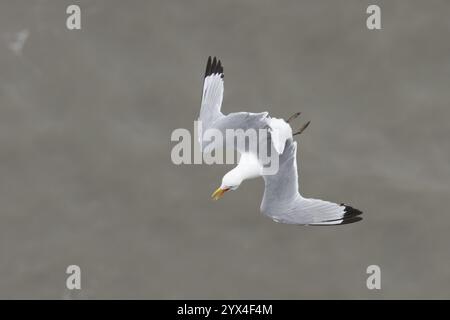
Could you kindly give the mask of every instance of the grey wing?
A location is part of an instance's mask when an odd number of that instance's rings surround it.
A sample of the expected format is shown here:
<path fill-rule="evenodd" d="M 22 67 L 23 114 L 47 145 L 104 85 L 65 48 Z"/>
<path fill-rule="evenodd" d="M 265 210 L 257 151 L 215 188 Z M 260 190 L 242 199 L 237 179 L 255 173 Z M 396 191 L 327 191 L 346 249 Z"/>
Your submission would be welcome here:
<path fill-rule="evenodd" d="M 296 157 L 297 143 L 291 139 L 288 139 L 284 151 L 279 157 L 278 165 L 278 169 L 276 173 L 271 175 L 263 175 L 265 186 L 264 194 L 261 206 L 261 211 L 266 214 L 272 217 L 281 215 L 291 210 L 294 202 L 300 195 L 298 185 L 298 177 Z"/>
<path fill-rule="evenodd" d="M 203 137 L 200 140 L 203 152 L 209 152 L 215 148 L 220 148 L 224 146 L 231 149 L 237 150 L 240 152 L 248 152 L 251 147 L 251 142 L 258 144 L 260 143 L 260 133 L 259 129 L 267 128 L 269 116 L 267 112 L 258 113 L 239 112 L 226 115 L 219 118 L 214 121 L 209 128 L 209 132 L 205 130 L 204 125 L 202 131 L 198 133 Z M 222 138 L 221 141 L 214 136 L 219 133 Z"/>
<path fill-rule="evenodd" d="M 352 223 L 361 220 L 359 216 L 362 212 L 344 204 L 338 204 L 317 199 L 313 199 L 303 198 L 300 194 L 298 188 L 298 178 L 296 158 L 297 143 L 289 139 L 284 151 L 279 160 L 279 171 L 274 175 L 270 175 L 264 176 L 265 184 L 265 188 L 263 200 L 261 206 L 261 211 L 276 221 L 289 224 L 314 225 L 332 225 Z"/>
<path fill-rule="evenodd" d="M 301 197 L 296 200 L 293 209 L 284 216 L 280 222 L 291 224 L 311 225 L 315 226 L 336 225 L 340 225 L 352 223 L 362 220 L 359 216 L 363 213 L 359 210 L 344 204 L 337 204 L 332 202 L 316 199 L 310 199 Z"/>
<path fill-rule="evenodd" d="M 215 147 L 221 147 L 213 136 L 208 137 L 205 133 L 210 129 L 218 130 L 225 140 L 226 136 L 226 129 L 234 130 L 241 129 L 245 131 L 252 128 L 257 130 L 267 125 L 267 112 L 259 113 L 252 113 L 244 112 L 232 113 L 225 116 L 221 111 L 224 87 L 223 78 L 224 76 L 221 61 L 214 57 L 212 60 L 209 56 L 207 63 L 202 94 L 201 108 L 199 118 L 201 122 L 199 126 L 198 136 L 200 145 L 203 152 L 209 152 Z M 224 140 L 227 147 L 236 147 L 235 141 Z M 211 136 L 215 133 L 211 131 Z"/>
<path fill-rule="evenodd" d="M 221 108 L 223 97 L 224 85 L 223 78 L 224 76 L 221 61 L 216 59 L 216 56 L 212 61 L 210 56 L 207 62 L 204 79 L 204 80 L 200 113 L 198 119 L 202 122 L 202 126 L 205 128 L 211 127 L 213 122 L 222 117 Z"/>
<path fill-rule="evenodd" d="M 226 129 L 234 130 L 241 129 L 245 132 L 249 129 L 253 129 L 257 130 L 261 128 L 267 127 L 268 116 L 267 112 L 258 113 L 240 112 L 224 115 L 221 111 L 222 100 L 223 100 L 224 85 L 223 76 L 224 78 L 223 67 L 221 61 L 215 57 L 212 60 L 209 56 L 205 72 L 200 113 L 198 120 L 202 123 L 199 124 L 198 137 L 202 152 L 209 152 L 216 147 L 223 147 L 211 136 L 215 133 L 211 131 L 209 136 L 205 133 L 210 129 L 218 130 L 224 139 L 225 145 L 229 148 L 237 149 L 236 139 L 226 139 Z"/>
<path fill-rule="evenodd" d="M 268 113 L 266 112 L 257 113 L 241 112 L 237 112 L 235 113 L 231 113 L 218 119 L 213 123 L 213 127 L 221 132 L 226 133 L 226 129 L 237 130 L 243 130 L 244 132 L 249 129 L 258 130 L 267 127 L 268 123 Z"/>

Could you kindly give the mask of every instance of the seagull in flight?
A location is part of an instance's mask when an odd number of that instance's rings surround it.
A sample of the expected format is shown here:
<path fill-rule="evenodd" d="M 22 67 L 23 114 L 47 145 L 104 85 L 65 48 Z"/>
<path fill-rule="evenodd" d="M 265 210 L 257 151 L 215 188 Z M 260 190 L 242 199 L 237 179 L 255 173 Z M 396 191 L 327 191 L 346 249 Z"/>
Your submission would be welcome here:
<path fill-rule="evenodd" d="M 209 57 L 206 66 L 199 119 L 202 125 L 202 130 L 215 129 L 225 134 L 226 129 L 268 129 L 269 134 L 268 138 L 258 140 L 259 145 L 265 143 L 270 144 L 271 152 L 275 152 L 278 157 L 278 171 L 274 174 L 265 174 L 263 164 L 258 154 L 242 147 L 237 147 L 235 141 L 225 141 L 225 146 L 235 148 L 241 155 L 238 165 L 233 169 L 224 175 L 220 187 L 210 196 L 216 200 L 220 199 L 227 191 L 236 190 L 244 180 L 260 177 L 264 178 L 265 186 L 264 193 L 260 208 L 262 213 L 276 222 L 288 224 L 321 226 L 326 225 L 341 225 L 360 221 L 362 212 L 344 203 L 339 204 L 322 200 L 303 197 L 299 192 L 297 162 L 297 143 L 293 138 L 303 132 L 309 124 L 309 121 L 293 134 L 290 122 L 299 116 L 300 112 L 296 113 L 286 120 L 270 117 L 267 112 L 258 113 L 240 112 L 224 115 L 221 111 L 224 87 L 224 75 L 221 61 L 216 58 Z M 203 152 L 208 152 L 216 145 L 202 136 L 199 131 L 199 142 Z"/>

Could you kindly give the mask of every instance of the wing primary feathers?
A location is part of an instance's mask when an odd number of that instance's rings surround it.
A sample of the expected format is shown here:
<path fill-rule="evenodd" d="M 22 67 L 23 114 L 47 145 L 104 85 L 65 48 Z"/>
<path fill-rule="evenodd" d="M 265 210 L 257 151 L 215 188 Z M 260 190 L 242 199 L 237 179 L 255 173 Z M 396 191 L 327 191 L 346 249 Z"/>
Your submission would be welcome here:
<path fill-rule="evenodd" d="M 221 78 L 225 77 L 224 76 L 223 72 L 223 68 L 221 64 L 221 61 L 219 60 L 218 59 L 217 72 L 215 72 L 221 75 Z"/>
<path fill-rule="evenodd" d="M 360 217 L 352 217 L 354 218 L 344 219 L 343 219 L 341 223 L 338 225 L 342 225 L 354 223 L 362 220 L 362 218 Z"/>
<path fill-rule="evenodd" d="M 363 212 L 350 206 L 346 205 L 342 203 L 341 206 L 344 206 L 344 217 L 343 215 L 344 220 L 347 219 L 353 218 L 362 214 Z"/>
<path fill-rule="evenodd" d="M 207 62 L 205 73 L 205 77 L 204 75 L 205 78 L 209 75 L 211 74 L 211 56 L 209 56 Z"/>
<path fill-rule="evenodd" d="M 361 215 L 363 212 L 350 206 L 348 206 L 343 203 L 339 205 L 344 207 L 344 213 L 343 217 L 336 219 L 323 221 L 326 222 L 330 222 L 343 220 L 338 224 L 340 225 L 352 223 L 362 220 L 362 218 L 358 216 Z"/>
<path fill-rule="evenodd" d="M 362 218 L 358 216 L 363 213 L 363 212 L 350 206 L 344 205 L 346 204 L 342 204 L 340 205 L 345 207 L 344 211 L 345 213 L 344 212 L 343 222 L 342 220 L 341 224 L 346 224 L 356 222 L 362 220 Z"/>
<path fill-rule="evenodd" d="M 223 68 L 220 60 L 215 57 L 213 58 L 212 59 L 210 55 L 208 58 L 205 74 L 205 78 L 211 75 L 218 74 L 219 74 L 222 79 L 224 76 L 223 72 Z"/>

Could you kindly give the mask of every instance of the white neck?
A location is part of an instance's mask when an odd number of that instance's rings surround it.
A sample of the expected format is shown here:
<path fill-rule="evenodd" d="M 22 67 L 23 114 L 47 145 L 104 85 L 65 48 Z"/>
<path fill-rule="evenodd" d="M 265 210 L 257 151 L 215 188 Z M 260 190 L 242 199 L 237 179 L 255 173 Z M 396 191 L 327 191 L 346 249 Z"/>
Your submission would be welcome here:
<path fill-rule="evenodd" d="M 224 177 L 223 182 L 226 186 L 227 184 L 231 185 L 238 185 L 244 180 L 258 177 L 262 175 L 262 167 L 257 158 L 254 154 L 250 153 L 242 153 L 238 164 L 235 168 L 228 172 Z"/>

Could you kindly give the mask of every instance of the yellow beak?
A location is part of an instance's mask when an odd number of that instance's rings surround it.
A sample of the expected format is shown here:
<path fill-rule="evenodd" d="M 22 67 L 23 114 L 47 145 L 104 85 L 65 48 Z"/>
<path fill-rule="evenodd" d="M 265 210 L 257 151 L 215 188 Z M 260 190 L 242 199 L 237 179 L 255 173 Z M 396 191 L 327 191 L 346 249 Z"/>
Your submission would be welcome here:
<path fill-rule="evenodd" d="M 229 190 L 229 188 L 221 189 L 220 187 L 216 190 L 215 190 L 211 196 L 214 200 L 218 200 L 219 199 L 223 196 L 225 192 Z"/>

